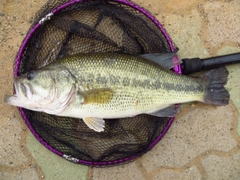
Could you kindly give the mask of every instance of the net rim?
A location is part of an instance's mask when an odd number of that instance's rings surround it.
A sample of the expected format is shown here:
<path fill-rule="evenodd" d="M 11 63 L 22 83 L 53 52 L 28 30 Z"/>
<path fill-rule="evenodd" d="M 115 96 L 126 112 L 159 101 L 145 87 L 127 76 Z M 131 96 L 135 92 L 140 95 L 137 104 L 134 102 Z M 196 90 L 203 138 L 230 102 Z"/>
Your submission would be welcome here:
<path fill-rule="evenodd" d="M 112 161 L 97 162 L 89 161 L 78 159 L 75 158 L 67 155 L 62 152 L 61 152 L 49 145 L 46 141 L 42 139 L 33 127 L 28 119 L 25 114 L 23 108 L 19 107 L 18 109 L 19 109 L 21 115 L 29 129 L 38 141 L 48 149 L 54 153 L 68 160 L 73 162 L 90 166 L 90 165 L 95 166 L 101 166 L 112 165 L 125 162 L 130 161 L 138 157 L 144 153 L 145 152 L 138 154 L 132 156 L 121 159 L 119 159 Z M 18 76 L 18 72 L 20 65 L 22 55 L 27 44 L 30 39 L 35 32 L 45 21 L 50 20 L 51 16 L 63 9 L 74 4 L 83 2 L 85 0 L 73 0 L 68 2 L 57 7 L 39 21 L 29 32 L 26 36 L 21 45 L 16 57 L 16 63 L 14 69 L 14 78 Z M 144 15 L 149 19 L 160 29 L 167 41 L 171 51 L 173 52 L 174 50 L 173 42 L 167 32 L 156 18 L 149 12 L 143 8 L 136 4 L 127 0 L 108 0 L 110 1 L 126 5 L 138 11 Z M 174 117 L 171 117 L 167 125 L 157 138 L 148 146 L 147 151 L 148 151 L 154 147 L 162 138 L 167 132 L 171 126 L 174 120 Z M 182 74 L 181 66 L 177 64 L 173 69 L 176 73 L 181 74 Z"/>

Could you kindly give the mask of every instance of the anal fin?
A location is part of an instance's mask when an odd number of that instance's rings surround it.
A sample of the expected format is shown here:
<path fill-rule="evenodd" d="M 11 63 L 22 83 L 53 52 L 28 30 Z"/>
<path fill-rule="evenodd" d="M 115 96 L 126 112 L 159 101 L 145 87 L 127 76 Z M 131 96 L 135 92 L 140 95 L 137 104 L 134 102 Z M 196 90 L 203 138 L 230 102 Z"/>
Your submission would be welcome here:
<path fill-rule="evenodd" d="M 179 111 L 180 110 L 179 105 L 172 105 L 170 106 L 169 106 L 165 108 L 152 113 L 149 113 L 150 115 L 160 117 L 174 117 Z"/>

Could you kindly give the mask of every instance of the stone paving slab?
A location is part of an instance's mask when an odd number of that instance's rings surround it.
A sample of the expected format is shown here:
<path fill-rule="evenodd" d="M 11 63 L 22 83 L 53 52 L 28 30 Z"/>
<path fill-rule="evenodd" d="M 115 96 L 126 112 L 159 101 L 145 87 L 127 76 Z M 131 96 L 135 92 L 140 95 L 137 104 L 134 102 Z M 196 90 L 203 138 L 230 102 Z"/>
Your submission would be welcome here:
<path fill-rule="evenodd" d="M 240 81 L 239 77 L 240 71 L 240 65 L 231 65 L 227 67 L 229 71 L 229 80 L 227 86 L 231 96 L 231 101 L 229 105 L 224 107 L 216 107 L 199 103 L 191 103 L 184 105 L 167 134 L 152 150 L 134 161 L 127 164 L 104 168 L 93 168 L 71 163 L 59 157 L 48 150 L 35 139 L 26 126 L 15 108 L 7 105 L 0 100 L 0 180 L 21 179 L 45 180 L 66 179 L 98 180 L 113 179 L 163 180 L 174 179 L 206 179 L 210 180 L 221 179 L 237 180 L 240 176 L 240 119 L 239 115 L 240 107 Z M 202 58 L 240 52 L 240 0 L 194 0 L 190 1 L 184 0 L 147 0 L 134 0 L 139 4 L 149 10 L 164 26 L 179 49 L 179 56 L 186 58 L 198 57 Z M 47 0 L 0 0 L 0 81 L 1 87 L 0 96 L 3 100 L 4 95 L 12 93 L 12 65 L 17 52 L 32 22 L 34 15 Z"/>
<path fill-rule="evenodd" d="M 88 167 L 86 166 L 81 165 L 77 165 L 57 156 L 57 155 L 53 153 L 40 144 L 32 134 L 30 133 L 28 137 L 27 144 L 27 146 L 38 165 L 40 166 L 43 173 L 46 179 L 58 179 L 56 180 L 64 179 L 68 179 L 68 177 L 71 177 L 71 179 L 85 180 L 87 177 Z"/>

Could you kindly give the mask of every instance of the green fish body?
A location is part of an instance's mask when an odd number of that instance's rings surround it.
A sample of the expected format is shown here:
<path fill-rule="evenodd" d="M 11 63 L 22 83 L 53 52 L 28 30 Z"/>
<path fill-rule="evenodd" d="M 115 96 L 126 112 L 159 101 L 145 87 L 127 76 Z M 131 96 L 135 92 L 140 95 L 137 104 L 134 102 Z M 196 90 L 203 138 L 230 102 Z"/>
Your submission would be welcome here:
<path fill-rule="evenodd" d="M 67 57 L 54 62 L 42 68 L 30 72 L 22 76 L 16 78 L 15 83 L 16 95 L 6 98 L 6 102 L 13 105 L 57 115 L 78 118 L 82 118 L 87 125 L 92 129 L 99 132 L 104 131 L 104 122 L 103 118 L 118 118 L 131 117 L 140 114 L 150 114 L 155 116 L 168 117 L 174 116 L 178 111 L 174 104 L 195 101 L 199 101 L 211 104 L 220 105 L 228 105 L 229 95 L 224 86 L 227 81 L 227 77 L 228 73 L 226 68 L 222 68 L 210 71 L 198 78 L 176 74 L 168 69 L 179 63 L 176 59 L 175 53 L 136 56 L 113 53 L 91 53 L 89 54 L 81 54 Z"/>

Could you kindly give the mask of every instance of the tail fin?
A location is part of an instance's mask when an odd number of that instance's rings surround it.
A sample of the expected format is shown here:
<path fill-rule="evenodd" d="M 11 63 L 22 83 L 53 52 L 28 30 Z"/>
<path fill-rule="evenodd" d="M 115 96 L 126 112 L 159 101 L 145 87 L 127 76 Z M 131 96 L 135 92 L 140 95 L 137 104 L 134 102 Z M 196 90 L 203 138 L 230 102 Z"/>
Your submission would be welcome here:
<path fill-rule="evenodd" d="M 228 71 L 225 66 L 220 68 L 214 69 L 207 72 L 201 76 L 205 81 L 206 83 L 206 90 L 204 98 L 204 102 L 209 104 L 218 105 L 227 105 L 229 102 L 229 98 L 230 96 L 228 92 L 225 88 L 224 86 L 227 82 L 228 75 Z"/>

